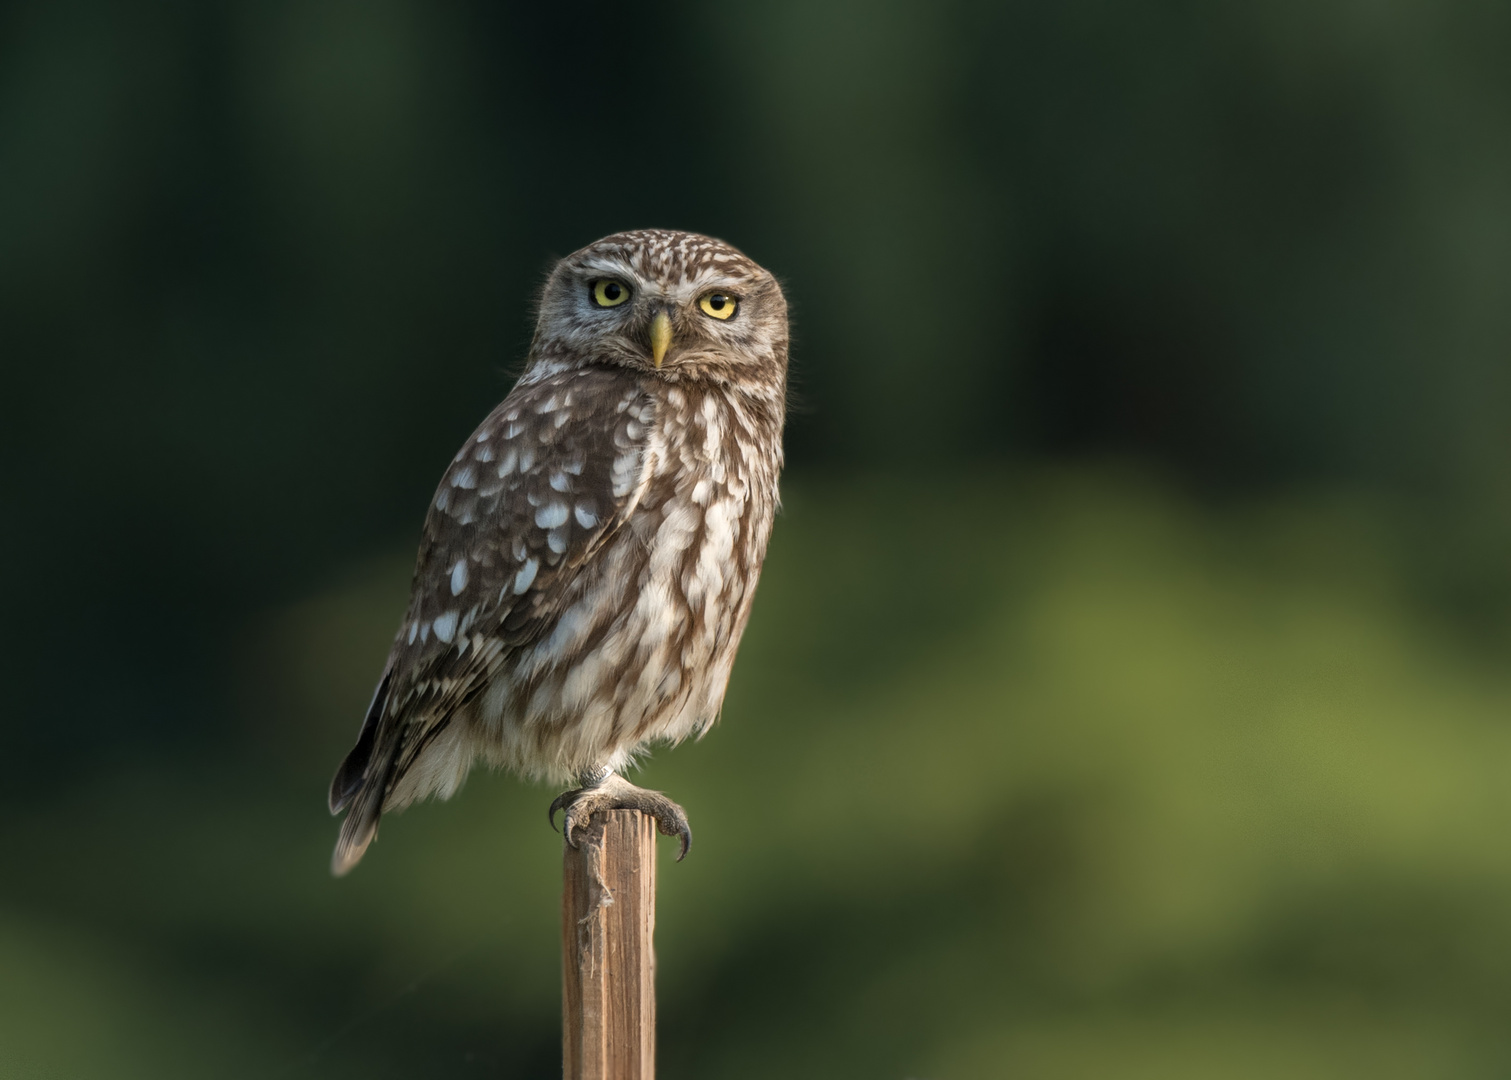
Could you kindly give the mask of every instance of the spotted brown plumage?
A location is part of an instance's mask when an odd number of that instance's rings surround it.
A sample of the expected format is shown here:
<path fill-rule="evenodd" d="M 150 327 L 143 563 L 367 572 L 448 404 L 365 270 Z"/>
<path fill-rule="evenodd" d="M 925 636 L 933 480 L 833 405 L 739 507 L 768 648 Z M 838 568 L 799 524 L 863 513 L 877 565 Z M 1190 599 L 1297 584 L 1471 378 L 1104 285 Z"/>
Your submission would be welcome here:
<path fill-rule="evenodd" d="M 545 288 L 528 363 L 516 386 L 462 447 L 446 470 L 427 516 L 408 607 L 357 741 L 331 785 L 331 811 L 347 810 L 332 864 L 338 874 L 356 864 L 375 834 L 380 815 L 426 796 L 454 794 L 477 757 L 525 776 L 581 782 L 551 805 L 564 808 L 569 842 L 594 810 L 630 805 L 654 814 L 663 831 L 691 839 L 682 809 L 660 794 L 636 788 L 618 775 L 644 746 L 703 733 L 717 717 L 760 571 L 777 503 L 787 361 L 787 306 L 774 277 L 727 244 L 695 234 L 646 230 L 610 236 L 559 262 Z"/>

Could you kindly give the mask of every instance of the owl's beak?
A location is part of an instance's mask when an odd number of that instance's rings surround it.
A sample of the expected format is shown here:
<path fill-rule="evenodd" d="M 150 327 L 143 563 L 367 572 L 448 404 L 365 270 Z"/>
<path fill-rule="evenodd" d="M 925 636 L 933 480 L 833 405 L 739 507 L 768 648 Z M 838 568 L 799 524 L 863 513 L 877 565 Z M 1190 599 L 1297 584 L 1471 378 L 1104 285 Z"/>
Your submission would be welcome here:
<path fill-rule="evenodd" d="M 652 358 L 654 367 L 659 370 L 662 366 L 663 360 L 670 344 L 672 336 L 671 322 L 668 313 L 664 310 L 658 312 L 653 318 L 650 328 L 650 338 L 652 349 Z"/>

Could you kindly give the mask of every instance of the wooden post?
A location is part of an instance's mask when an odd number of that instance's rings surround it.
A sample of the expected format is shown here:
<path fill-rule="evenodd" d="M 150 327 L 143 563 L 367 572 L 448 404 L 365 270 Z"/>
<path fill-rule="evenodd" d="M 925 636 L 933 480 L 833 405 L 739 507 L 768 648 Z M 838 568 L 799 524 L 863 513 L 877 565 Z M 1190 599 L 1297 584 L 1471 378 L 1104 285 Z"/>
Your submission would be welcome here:
<path fill-rule="evenodd" d="M 653 941 L 656 880 L 654 819 L 636 810 L 615 810 L 594 815 L 577 849 L 565 846 L 562 917 L 563 943 L 563 1043 L 565 1080 L 654 1080 L 655 1014 Z"/>

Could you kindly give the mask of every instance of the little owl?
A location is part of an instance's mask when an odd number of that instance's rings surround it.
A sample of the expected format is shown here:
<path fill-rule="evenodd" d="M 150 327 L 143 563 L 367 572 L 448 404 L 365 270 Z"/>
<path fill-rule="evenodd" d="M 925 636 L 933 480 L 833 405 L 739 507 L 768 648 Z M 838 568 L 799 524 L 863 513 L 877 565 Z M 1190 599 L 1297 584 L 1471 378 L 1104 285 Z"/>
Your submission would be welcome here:
<path fill-rule="evenodd" d="M 731 246 L 702 235 L 645 229 L 609 236 L 560 261 L 547 280 L 525 370 L 514 387 L 454 456 L 427 514 L 408 606 L 355 745 L 338 770 L 328 796 L 333 814 L 347 808 L 332 861 L 338 876 L 354 866 L 376 834 L 381 814 L 435 793 L 445 799 L 457 790 L 477 757 L 530 777 L 578 783 L 554 801 L 570 844 L 598 810 L 634 807 L 654 816 L 662 833 L 680 836 L 680 859 L 692 839 L 684 811 L 664 795 L 636 787 L 619 775 L 647 744 L 703 734 L 717 718 L 760 572 L 777 505 L 788 349 L 787 305 L 774 277 Z"/>

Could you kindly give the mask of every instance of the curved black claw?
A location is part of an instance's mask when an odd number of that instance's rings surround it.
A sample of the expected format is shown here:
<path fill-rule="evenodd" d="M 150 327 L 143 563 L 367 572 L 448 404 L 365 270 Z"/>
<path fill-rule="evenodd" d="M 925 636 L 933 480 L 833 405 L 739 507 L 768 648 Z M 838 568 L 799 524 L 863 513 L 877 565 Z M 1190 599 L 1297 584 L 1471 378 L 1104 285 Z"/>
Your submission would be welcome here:
<path fill-rule="evenodd" d="M 659 813 L 653 814 L 657 823 L 658 831 L 664 835 L 679 837 L 679 849 L 676 859 L 679 863 L 685 857 L 690 849 L 692 838 L 690 824 L 684 811 L 679 805 L 662 796 L 669 813 Z"/>
<path fill-rule="evenodd" d="M 563 810 L 577 797 L 581 795 L 588 789 L 578 788 L 561 793 L 553 800 L 548 809 L 548 819 L 553 831 L 558 831 L 554 819 L 557 812 Z"/>
<path fill-rule="evenodd" d="M 678 837 L 680 842 L 677 861 L 681 861 L 690 849 L 692 834 L 685 810 L 661 793 L 640 788 L 616 775 L 611 775 L 606 781 L 596 787 L 575 789 L 558 795 L 548 809 L 548 819 L 555 829 L 554 815 L 557 811 L 564 810 L 563 832 L 568 844 L 576 848 L 578 832 L 586 830 L 593 813 L 615 809 L 636 809 L 654 818 L 660 834 Z"/>

